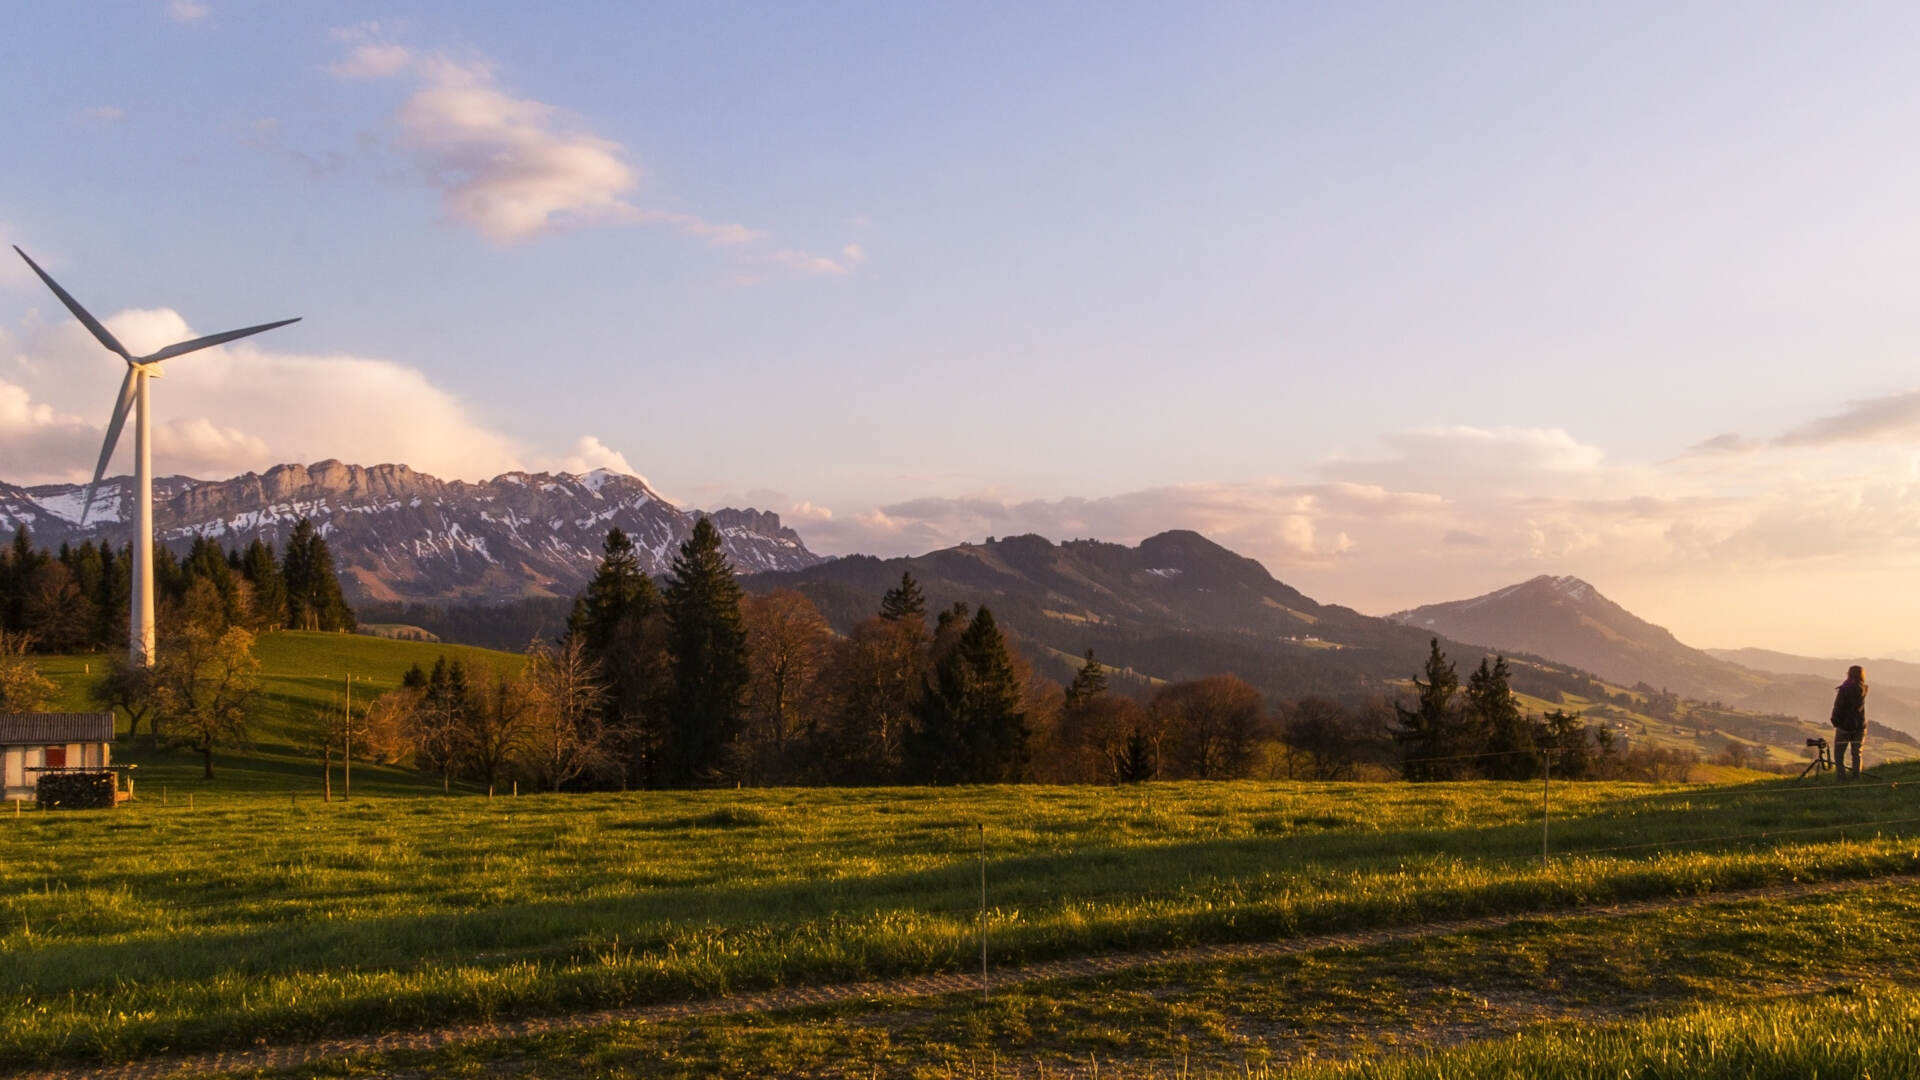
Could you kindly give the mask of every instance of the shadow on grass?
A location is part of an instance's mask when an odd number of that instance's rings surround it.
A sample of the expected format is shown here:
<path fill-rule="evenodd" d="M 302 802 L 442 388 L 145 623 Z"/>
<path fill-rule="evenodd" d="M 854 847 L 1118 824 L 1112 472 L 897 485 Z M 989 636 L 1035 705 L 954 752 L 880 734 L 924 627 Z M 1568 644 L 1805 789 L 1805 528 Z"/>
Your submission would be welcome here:
<path fill-rule="evenodd" d="M 227 974 L 412 970 L 437 963 L 493 968 L 534 958 L 560 963 L 583 959 L 614 938 L 629 952 L 671 951 L 719 935 L 767 952 L 761 977 L 843 977 L 928 967 L 923 952 L 909 958 L 867 949 L 879 926 L 900 920 L 964 931 L 978 910 L 979 866 L 970 853 L 956 849 L 944 865 L 918 871 L 856 875 L 825 881 L 636 888 L 634 892 L 368 918 L 320 919 L 327 890 L 307 895 L 322 904 L 285 911 L 277 925 L 203 931 L 184 938 L 137 937 L 115 942 L 55 942 L 12 950 L 0 981 L 15 995 L 45 995 L 150 981 L 192 980 Z M 1660 850 L 1641 850 L 1596 873 L 1557 876 L 1538 867 L 1540 827 L 1532 822 L 1497 827 L 1257 835 L 1168 844 L 1109 845 L 989 860 L 989 903 L 1002 925 L 995 935 L 1002 955 L 1035 958 L 1079 952 L 1271 937 L 1537 908 L 1596 899 L 1632 899 L 1698 888 L 1692 877 L 1652 866 Z M 1908 809 L 1920 810 L 1904 789 L 1836 788 L 1824 797 L 1717 810 L 1707 823 L 1687 796 L 1721 792 L 1653 793 L 1557 823 L 1555 837 L 1566 855 L 1625 837 L 1697 845 L 1707 824 L 1720 836 L 1787 824 L 1843 825 L 1859 820 L 1869 792 L 1895 792 Z M 174 870 L 116 875 L 135 894 L 155 903 L 189 885 L 202 904 L 290 901 L 286 895 L 249 895 L 249 881 L 183 883 Z M 646 824 L 706 833 L 716 845 L 767 824 L 753 812 L 720 810 Z M 846 962 L 830 972 L 783 968 L 780 942 L 801 939 L 841 941 Z M 446 907 L 481 900 L 469 887 L 435 896 L 408 879 L 381 890 Z M 1777 863 L 1720 875 L 1716 888 L 1778 880 L 1784 868 Z M 1882 872 L 1893 865 L 1881 859 L 1854 869 Z M 366 865 L 365 853 L 340 855 L 346 864 Z M 961 947 L 936 965 L 966 961 Z"/>

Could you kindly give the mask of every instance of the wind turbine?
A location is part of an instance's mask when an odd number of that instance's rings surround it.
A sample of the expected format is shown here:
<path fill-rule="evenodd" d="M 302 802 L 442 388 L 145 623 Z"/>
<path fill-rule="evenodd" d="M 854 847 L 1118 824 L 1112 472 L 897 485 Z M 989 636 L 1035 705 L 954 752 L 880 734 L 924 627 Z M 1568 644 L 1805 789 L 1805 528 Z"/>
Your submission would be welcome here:
<path fill-rule="evenodd" d="M 14 250 L 102 345 L 125 360 L 128 367 L 106 430 L 103 448 L 86 496 L 80 523 L 84 524 L 97 488 L 107 467 L 130 408 L 135 410 L 136 441 L 135 472 L 137 508 L 132 545 L 132 588 L 129 645 L 133 661 L 150 668 L 155 659 L 155 610 L 153 576 L 153 539 L 151 455 L 148 381 L 163 374 L 157 365 L 169 359 L 299 321 L 294 318 L 198 338 L 167 346 L 146 356 L 132 357 L 110 332 L 16 245 Z"/>

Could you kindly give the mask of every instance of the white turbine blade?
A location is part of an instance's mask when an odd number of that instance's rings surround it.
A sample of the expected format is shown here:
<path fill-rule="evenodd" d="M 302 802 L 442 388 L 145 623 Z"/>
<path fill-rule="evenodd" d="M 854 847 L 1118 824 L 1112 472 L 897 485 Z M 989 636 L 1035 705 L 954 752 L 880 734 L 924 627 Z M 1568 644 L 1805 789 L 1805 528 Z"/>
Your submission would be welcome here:
<path fill-rule="evenodd" d="M 154 363 L 300 321 L 299 317 L 216 334 L 168 346 L 150 355 L 139 359 L 139 363 Z"/>
<path fill-rule="evenodd" d="M 117 402 L 108 425 L 102 451 L 92 481 L 89 483 L 80 524 L 84 526 L 99 483 L 103 477 L 136 395 L 137 369 L 129 367 L 122 384 Z"/>
<path fill-rule="evenodd" d="M 131 360 L 127 350 L 114 338 L 112 334 L 89 313 L 82 306 L 20 249 L 16 245 L 14 249 L 57 296 L 77 319 L 82 322 L 105 347 L 124 358 Z"/>

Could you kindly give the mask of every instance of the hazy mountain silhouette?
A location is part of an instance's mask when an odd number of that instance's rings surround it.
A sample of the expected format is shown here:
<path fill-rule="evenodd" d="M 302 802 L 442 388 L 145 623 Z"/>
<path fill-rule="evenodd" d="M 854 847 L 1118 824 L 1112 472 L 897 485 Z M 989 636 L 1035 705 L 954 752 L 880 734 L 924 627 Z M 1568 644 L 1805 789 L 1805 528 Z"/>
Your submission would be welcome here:
<path fill-rule="evenodd" d="M 1589 671 L 1613 683 L 1628 686 L 1643 684 L 1687 697 L 1757 712 L 1788 714 L 1821 724 L 1830 713 L 1834 687 L 1845 674 L 1846 662 L 1832 662 L 1824 669 L 1808 666 L 1796 671 L 1763 671 L 1684 644 L 1665 629 L 1639 618 L 1576 577 L 1542 576 L 1471 599 L 1428 605 L 1387 616 L 1396 622 L 1487 648 L 1536 655 Z M 1920 694 L 1879 685 L 1870 712 L 1874 720 L 1910 731 L 1920 730 Z"/>

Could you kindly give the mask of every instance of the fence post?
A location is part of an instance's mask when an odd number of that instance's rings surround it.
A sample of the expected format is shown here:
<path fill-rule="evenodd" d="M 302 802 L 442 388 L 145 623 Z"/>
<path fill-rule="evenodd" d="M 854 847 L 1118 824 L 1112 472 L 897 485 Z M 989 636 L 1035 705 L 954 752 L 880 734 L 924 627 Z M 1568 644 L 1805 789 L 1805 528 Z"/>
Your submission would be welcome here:
<path fill-rule="evenodd" d="M 1547 868 L 1549 863 L 1550 786 L 1551 757 L 1543 754 L 1542 823 L 1542 837 L 1541 860 L 1543 870 Z"/>
<path fill-rule="evenodd" d="M 987 950 L 987 898 L 986 875 L 986 852 L 984 836 L 984 822 L 978 824 L 981 897 L 979 916 L 979 932 L 981 956 L 981 986 L 983 1002 L 989 998 L 989 984 Z"/>

